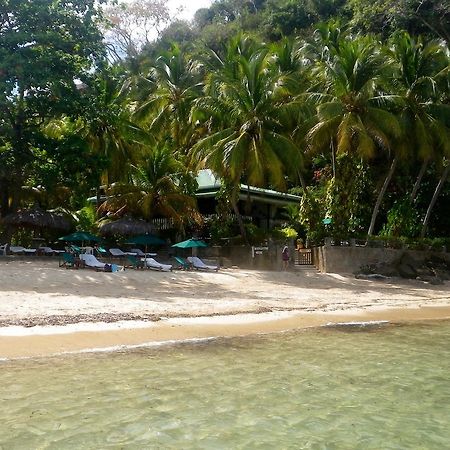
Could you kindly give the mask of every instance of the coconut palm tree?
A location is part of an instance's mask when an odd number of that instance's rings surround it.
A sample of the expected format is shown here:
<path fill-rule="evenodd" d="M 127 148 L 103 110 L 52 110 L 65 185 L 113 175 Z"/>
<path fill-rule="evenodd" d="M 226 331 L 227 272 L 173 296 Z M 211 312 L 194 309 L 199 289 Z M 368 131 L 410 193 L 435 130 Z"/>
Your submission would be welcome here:
<path fill-rule="evenodd" d="M 82 87 L 86 90 L 86 103 L 84 116 L 76 121 L 73 126 L 74 133 L 86 141 L 93 152 L 104 156 L 107 162 L 107 168 L 102 178 L 102 182 L 107 185 L 117 181 L 127 180 L 129 163 L 137 160 L 141 147 L 152 142 L 151 137 L 131 120 L 131 114 L 128 95 L 130 86 L 125 76 L 116 68 L 107 68 L 95 75 L 91 86 Z"/>
<path fill-rule="evenodd" d="M 175 44 L 171 50 L 159 56 L 151 67 L 148 78 L 149 80 L 147 93 L 141 94 L 142 100 L 140 100 L 135 111 L 135 116 L 142 124 L 148 124 L 149 131 L 153 134 L 165 134 L 166 130 L 170 130 L 170 135 L 175 151 L 180 151 L 183 155 L 191 145 L 196 126 L 189 121 L 192 104 L 201 92 L 202 86 L 202 79 L 201 66 L 198 61 L 190 58 L 178 48 Z"/>
<path fill-rule="evenodd" d="M 202 120 L 207 123 L 210 131 L 209 135 L 200 140 L 192 149 L 192 155 L 224 179 L 232 186 L 231 203 L 240 223 L 241 233 L 245 238 L 245 233 L 237 206 L 238 195 L 241 181 L 258 186 L 273 186 L 282 189 L 286 189 L 286 175 L 291 173 L 296 174 L 301 163 L 301 155 L 299 149 L 290 137 L 282 121 L 283 114 L 279 113 L 283 103 L 277 92 L 277 84 L 281 75 L 268 69 L 270 56 L 267 48 L 255 46 L 249 38 L 240 36 L 230 42 L 224 57 L 214 53 L 211 65 L 216 68 L 209 75 L 205 92 L 205 96 L 196 100 L 193 120 Z"/>
<path fill-rule="evenodd" d="M 317 69 L 324 81 L 323 92 L 311 92 L 310 97 L 319 100 L 317 108 L 317 124 L 311 128 L 307 136 L 307 141 L 311 152 L 318 152 L 330 149 L 337 154 L 353 154 L 357 157 L 368 160 L 377 155 L 380 149 L 392 154 L 396 151 L 395 142 L 400 136 L 401 131 L 397 119 L 393 113 L 378 106 L 380 98 L 383 94 L 380 89 L 390 68 L 387 58 L 380 52 L 379 45 L 370 37 L 343 38 L 325 60 L 319 62 Z M 380 205 L 397 163 L 398 159 L 394 156 L 387 176 L 380 191 L 374 207 L 368 234 L 372 234 Z"/>
<path fill-rule="evenodd" d="M 175 159 L 170 148 L 163 146 L 149 151 L 143 156 L 139 165 L 132 166 L 129 183 L 114 183 L 107 192 L 108 198 L 99 208 L 101 212 L 113 213 L 118 216 L 127 215 L 149 219 L 156 217 L 164 217 L 172 219 L 181 230 L 188 221 L 201 223 L 201 217 L 198 212 L 193 191 L 194 184 L 181 163 Z"/>
<path fill-rule="evenodd" d="M 389 54 L 393 59 L 397 68 L 393 82 L 394 94 L 388 99 L 394 101 L 400 109 L 399 119 L 403 129 L 403 139 L 412 151 L 413 160 L 422 163 L 417 176 L 416 181 L 410 195 L 411 202 L 415 201 L 421 181 L 429 164 L 432 160 L 438 160 L 450 152 L 449 130 L 445 124 L 443 118 L 448 115 L 448 106 L 440 104 L 439 100 L 441 84 L 449 75 L 448 50 L 443 42 L 436 40 L 426 42 L 420 37 L 414 38 L 404 31 L 394 36 L 389 49 Z"/>

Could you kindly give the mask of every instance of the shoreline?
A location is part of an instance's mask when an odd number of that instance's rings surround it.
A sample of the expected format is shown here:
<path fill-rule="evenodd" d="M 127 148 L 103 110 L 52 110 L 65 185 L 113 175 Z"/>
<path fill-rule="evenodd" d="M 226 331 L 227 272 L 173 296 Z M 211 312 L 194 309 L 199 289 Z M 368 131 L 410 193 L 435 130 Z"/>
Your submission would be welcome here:
<path fill-rule="evenodd" d="M 289 312 L 275 312 L 255 314 L 245 314 L 168 318 L 156 322 L 138 321 L 120 321 L 111 323 L 99 322 L 83 322 L 67 325 L 26 327 L 16 326 L 0 328 L 0 361 L 58 356 L 71 354 L 111 352 L 129 349 L 198 341 L 276 333 L 328 326 L 377 323 L 384 324 L 398 324 L 418 322 L 450 320 L 450 306 L 432 306 L 428 307 L 400 308 L 379 308 L 341 312 L 309 312 L 300 314 Z"/>
<path fill-rule="evenodd" d="M 216 273 L 193 271 L 162 272 L 130 270 L 113 273 L 105 273 L 86 270 L 69 270 L 58 268 L 58 262 L 53 259 L 43 260 L 0 260 L 0 358 L 34 357 L 104 348 L 121 348 L 146 344 L 249 335 L 299 329 L 325 325 L 329 322 L 371 321 L 384 320 L 399 322 L 450 318 L 450 283 L 437 286 L 415 280 L 391 279 L 376 280 L 358 279 L 349 274 L 322 274 L 313 269 L 283 272 L 236 269 L 224 269 Z"/>

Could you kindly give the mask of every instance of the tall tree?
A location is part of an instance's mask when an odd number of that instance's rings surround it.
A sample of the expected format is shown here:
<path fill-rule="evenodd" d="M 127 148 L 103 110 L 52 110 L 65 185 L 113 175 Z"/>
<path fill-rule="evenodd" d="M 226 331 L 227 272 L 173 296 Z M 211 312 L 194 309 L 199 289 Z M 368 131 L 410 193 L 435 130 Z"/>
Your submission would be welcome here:
<path fill-rule="evenodd" d="M 146 151 L 138 165 L 133 166 L 129 183 L 115 183 L 108 191 L 108 199 L 101 205 L 100 210 L 118 215 L 127 214 L 148 219 L 163 217 L 173 219 L 174 223 L 183 231 L 186 224 L 190 222 L 194 223 L 202 221 L 197 209 L 194 193 L 195 189 L 195 182 L 186 171 L 185 166 L 175 159 L 170 148 L 165 146 Z"/>
<path fill-rule="evenodd" d="M 232 204 L 239 221 L 242 234 L 245 238 L 245 233 L 237 205 L 240 183 L 244 182 L 258 186 L 274 186 L 282 189 L 286 189 L 286 175 L 293 172 L 296 174 L 301 162 L 300 151 L 288 134 L 281 119 L 284 115 L 279 112 L 282 105 L 277 93 L 277 83 L 280 77 L 280 73 L 269 70 L 269 54 L 267 48 L 255 46 L 248 38 L 239 36 L 231 42 L 223 55 L 212 52 L 211 69 L 204 97 L 195 101 L 196 112 L 193 117 L 206 121 L 210 130 L 210 134 L 198 142 L 193 149 L 194 156 L 201 160 L 217 174 L 224 178 L 232 187 Z"/>
<path fill-rule="evenodd" d="M 42 0 L 38 2 L 15 0 L 2 0 L 0 14 L 0 164 L 0 189 L 2 196 L 0 203 L 1 214 L 5 214 L 18 207 L 20 187 L 26 179 L 30 168 L 46 141 L 41 128 L 42 124 L 64 112 L 77 112 L 79 93 L 75 80 L 92 70 L 98 60 L 103 58 L 102 36 L 98 27 L 102 16 L 95 0 L 76 0 L 69 2 L 56 2 L 52 0 Z"/>
<path fill-rule="evenodd" d="M 131 99 L 130 97 L 131 81 L 120 67 L 111 67 L 105 66 L 91 77 L 89 85 L 84 87 L 84 106 L 81 115 L 74 124 L 74 132 L 85 140 L 93 153 L 103 156 L 108 163 L 102 177 L 102 183 L 108 185 L 114 182 L 127 180 L 130 165 L 139 158 L 142 147 L 153 142 L 152 138 L 143 130 L 132 121 Z"/>
<path fill-rule="evenodd" d="M 394 142 L 400 135 L 400 127 L 394 114 L 385 109 L 378 107 L 379 97 L 383 95 L 380 88 L 386 74 L 390 69 L 386 58 L 382 55 L 376 42 L 371 37 L 341 38 L 331 50 L 327 52 L 317 66 L 318 79 L 324 82 L 324 92 L 312 92 L 310 96 L 320 101 L 317 110 L 317 123 L 308 133 L 307 140 L 312 151 L 317 152 L 330 149 L 338 154 L 353 154 L 359 158 L 370 159 L 377 155 L 380 149 L 394 154 Z M 396 165 L 397 159 L 393 158 L 390 170 L 380 190 L 373 212 L 368 234 L 372 234 L 381 201 Z"/>
<path fill-rule="evenodd" d="M 110 5 L 105 9 L 105 14 L 109 21 L 109 26 L 106 31 L 106 37 L 109 42 L 109 48 L 111 53 L 119 60 L 137 57 L 142 48 L 156 39 L 163 29 L 170 21 L 170 13 L 166 2 L 162 0 L 134 0 L 130 2 L 121 2 Z"/>
<path fill-rule="evenodd" d="M 388 52 L 395 62 L 396 69 L 391 90 L 393 94 L 389 97 L 400 110 L 399 119 L 403 129 L 403 144 L 409 147 L 413 162 L 420 162 L 421 167 L 419 171 L 410 196 L 411 202 L 415 200 L 424 174 L 429 163 L 434 160 L 438 160 L 450 152 L 450 143 L 449 130 L 443 120 L 448 113 L 448 106 L 440 103 L 441 89 L 446 89 L 447 85 L 442 83 L 449 75 L 448 50 L 442 41 L 436 40 L 424 41 L 421 37 L 415 38 L 405 32 L 394 35 Z"/>
<path fill-rule="evenodd" d="M 199 63 L 181 51 L 179 47 L 173 46 L 171 51 L 162 53 L 150 68 L 148 89 L 141 94 L 142 99 L 139 103 L 135 112 L 136 119 L 148 126 L 149 131 L 156 135 L 164 135 L 169 134 L 172 140 L 174 150 L 185 155 L 191 144 L 195 128 L 189 120 L 192 104 L 201 92 L 202 82 L 202 75 Z"/>

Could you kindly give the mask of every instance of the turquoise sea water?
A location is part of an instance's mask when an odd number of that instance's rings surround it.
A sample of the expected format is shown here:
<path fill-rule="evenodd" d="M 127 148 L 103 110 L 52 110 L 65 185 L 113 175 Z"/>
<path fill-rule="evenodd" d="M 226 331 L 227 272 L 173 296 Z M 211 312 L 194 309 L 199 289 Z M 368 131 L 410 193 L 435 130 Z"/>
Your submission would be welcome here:
<path fill-rule="evenodd" d="M 420 325 L 390 326 L 367 329 L 319 329 L 244 338 L 227 339 L 115 353 L 69 356 L 36 360 L 0 362 L 0 448 L 7 449 L 298 449 L 450 449 L 450 323 L 434 323 Z"/>

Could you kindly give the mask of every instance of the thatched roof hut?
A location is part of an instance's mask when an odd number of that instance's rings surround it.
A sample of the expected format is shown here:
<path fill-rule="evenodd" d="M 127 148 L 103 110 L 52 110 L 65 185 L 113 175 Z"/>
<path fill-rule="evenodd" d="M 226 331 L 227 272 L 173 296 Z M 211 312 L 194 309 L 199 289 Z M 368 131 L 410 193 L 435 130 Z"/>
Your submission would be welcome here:
<path fill-rule="evenodd" d="M 151 224 L 141 219 L 126 218 L 122 218 L 115 221 L 105 224 L 100 227 L 99 231 L 102 236 L 111 236 L 116 235 L 131 236 L 143 234 L 151 233 L 152 229 L 153 228 Z"/>
<path fill-rule="evenodd" d="M 9 214 L 1 219 L 1 223 L 15 227 L 38 228 L 43 229 L 48 228 L 63 231 L 69 231 L 72 227 L 68 219 L 61 215 L 53 212 L 43 210 L 39 208 L 34 208 L 30 209 L 22 209 L 14 213 Z"/>

